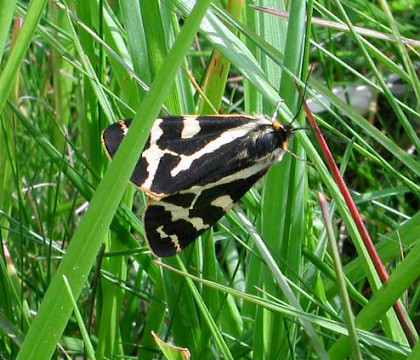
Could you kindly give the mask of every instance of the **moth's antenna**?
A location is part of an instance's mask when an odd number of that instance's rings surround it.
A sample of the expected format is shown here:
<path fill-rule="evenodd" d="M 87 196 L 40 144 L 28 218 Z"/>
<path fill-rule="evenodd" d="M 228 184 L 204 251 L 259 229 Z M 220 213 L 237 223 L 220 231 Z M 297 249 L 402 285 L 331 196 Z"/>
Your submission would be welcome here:
<path fill-rule="evenodd" d="M 277 118 L 277 113 L 280 107 L 284 102 L 283 99 L 280 99 L 277 103 L 276 107 L 271 118 L 271 120 L 272 122 L 276 120 Z"/>
<path fill-rule="evenodd" d="M 310 126 L 301 126 L 293 128 L 293 132 L 300 130 L 311 131 L 312 131 L 316 134 L 320 134 L 324 136 L 334 140 L 336 142 L 346 144 L 351 140 L 347 139 L 343 139 L 331 133 L 323 131 L 322 129 L 316 129 Z"/>
<path fill-rule="evenodd" d="M 311 70 L 309 70 L 305 80 L 305 85 L 304 89 L 303 94 L 301 97 L 301 101 L 297 112 L 296 114 L 290 123 L 286 125 L 286 127 L 291 128 L 292 123 L 296 120 L 298 116 L 302 109 L 305 97 L 308 84 L 309 76 L 311 75 L 312 71 L 312 65 L 310 69 Z M 298 87 L 297 83 L 295 81 L 295 86 Z"/>
<path fill-rule="evenodd" d="M 300 103 L 299 108 L 296 115 L 294 117 L 291 122 L 286 125 L 286 128 L 290 129 L 292 128 L 291 126 L 295 120 L 296 120 L 298 115 L 302 109 L 303 105 L 303 100 L 305 96 L 307 88 L 307 84 L 311 71 L 309 71 L 306 79 L 305 82 L 304 92 L 303 93 L 302 100 Z M 276 120 L 277 118 L 277 114 L 280 107 L 284 102 L 283 99 L 280 99 L 277 103 L 276 107 L 272 115 L 271 120 L 272 122 Z M 295 85 L 296 86 L 297 86 L 296 82 Z"/>

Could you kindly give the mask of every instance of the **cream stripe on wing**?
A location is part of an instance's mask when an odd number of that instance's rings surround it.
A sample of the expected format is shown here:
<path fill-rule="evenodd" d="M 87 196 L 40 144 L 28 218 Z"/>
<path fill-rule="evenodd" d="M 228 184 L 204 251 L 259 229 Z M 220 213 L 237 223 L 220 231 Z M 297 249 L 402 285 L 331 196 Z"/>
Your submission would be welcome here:
<path fill-rule="evenodd" d="M 196 135 L 201 131 L 201 128 L 199 120 L 197 120 L 197 117 L 185 117 L 183 120 L 183 128 L 181 134 L 181 138 L 184 139 L 192 138 Z"/>
<path fill-rule="evenodd" d="M 147 161 L 147 177 L 141 185 L 141 187 L 146 189 L 150 189 L 154 180 L 160 161 L 165 154 L 171 154 L 178 157 L 178 154 L 169 150 L 162 149 L 156 144 L 163 134 L 163 130 L 160 126 L 163 120 L 159 118 L 155 122 L 152 128 L 150 135 L 150 145 L 148 149 L 144 150 L 141 156 Z"/>
<path fill-rule="evenodd" d="M 251 122 L 248 124 L 242 125 L 232 129 L 222 132 L 219 137 L 211 141 L 202 148 L 194 153 L 190 155 L 186 155 L 180 154 L 181 161 L 178 164 L 178 165 L 171 170 L 171 176 L 174 177 L 178 175 L 182 171 L 188 170 L 193 162 L 201 157 L 206 154 L 213 153 L 222 146 L 232 142 L 237 139 L 245 136 L 254 130 L 258 127 L 258 122 Z"/>

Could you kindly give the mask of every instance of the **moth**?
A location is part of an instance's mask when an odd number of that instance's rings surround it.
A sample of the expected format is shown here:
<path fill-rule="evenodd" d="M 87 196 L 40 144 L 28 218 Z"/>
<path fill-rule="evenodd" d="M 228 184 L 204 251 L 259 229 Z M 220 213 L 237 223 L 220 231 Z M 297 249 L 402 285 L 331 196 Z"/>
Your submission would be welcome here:
<path fill-rule="evenodd" d="M 280 161 L 287 150 L 288 140 L 293 133 L 291 124 L 283 125 L 279 121 L 262 116 L 256 117 L 243 115 L 203 116 L 182 115 L 158 118 L 155 122 L 140 158 L 137 163 L 130 181 L 146 193 L 149 198 L 143 217 L 146 238 L 152 251 L 160 257 L 171 256 L 180 252 L 200 235 L 215 224 L 268 170 L 274 163 Z M 122 140 L 129 130 L 131 119 L 126 119 L 113 124 L 106 128 L 102 134 L 103 147 L 110 158 L 114 156 Z"/>

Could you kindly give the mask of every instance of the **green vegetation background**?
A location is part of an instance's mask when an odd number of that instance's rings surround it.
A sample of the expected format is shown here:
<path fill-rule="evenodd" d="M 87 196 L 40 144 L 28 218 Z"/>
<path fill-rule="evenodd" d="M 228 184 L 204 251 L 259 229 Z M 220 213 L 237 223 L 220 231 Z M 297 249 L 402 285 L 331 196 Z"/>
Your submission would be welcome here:
<path fill-rule="evenodd" d="M 420 293 L 416 283 L 420 271 L 419 152 L 419 6 L 415 1 L 370 3 L 363 1 L 301 2 L 258 1 L 256 5 L 291 11 L 289 19 L 252 8 L 250 1 L 169 0 L 113 1 L 0 1 L 0 232 L 2 244 L 0 259 L 0 358 L 42 359 L 84 356 L 92 359 L 131 358 L 148 359 L 185 357 L 186 352 L 163 345 L 167 343 L 188 349 L 194 359 L 343 359 L 347 357 L 373 359 L 418 359 L 417 330 Z M 306 99 L 320 98 L 323 110 L 316 118 L 330 136 L 326 138 L 391 279 L 383 287 L 373 261 L 324 159 L 313 132 L 297 131 L 287 155 L 226 217 L 179 256 L 158 261 L 150 252 L 143 238 L 141 214 L 146 198 L 127 183 L 155 118 L 160 115 L 226 113 L 271 114 L 281 98 L 280 121 L 290 122 L 301 107 L 296 84 L 303 88 L 307 79 Z M 100 142 L 101 131 L 109 124 L 127 116 L 136 120 L 113 162 L 106 160 Z M 330 23 L 319 24 L 311 15 L 347 24 L 348 30 L 338 29 Z M 329 216 L 323 218 L 317 192 L 327 195 Z M 369 107 L 360 111 L 352 90 L 358 88 Z M 400 298 L 402 313 L 397 317 L 391 305 Z M 305 116 L 300 113 L 296 121 L 305 126 Z M 165 343 L 154 341 L 152 331 Z M 345 96 L 337 96 L 340 88 L 346 90 Z"/>

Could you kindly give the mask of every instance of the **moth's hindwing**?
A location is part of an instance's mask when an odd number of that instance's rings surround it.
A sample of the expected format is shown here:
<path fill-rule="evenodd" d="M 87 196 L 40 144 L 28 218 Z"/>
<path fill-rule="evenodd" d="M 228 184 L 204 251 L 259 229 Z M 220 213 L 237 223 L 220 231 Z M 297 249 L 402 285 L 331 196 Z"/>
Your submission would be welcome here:
<path fill-rule="evenodd" d="M 152 249 L 158 256 L 171 256 L 181 251 L 205 231 L 215 224 L 252 186 L 266 171 L 266 166 L 257 166 L 242 173 L 243 177 L 228 176 L 205 186 L 194 186 L 187 190 L 183 190 L 158 201 L 150 201 L 144 215 L 144 222 L 147 238 Z"/>
<path fill-rule="evenodd" d="M 287 145 L 287 138 L 290 134 L 281 124 L 263 117 L 257 118 L 239 115 L 228 116 L 173 116 L 157 119 L 154 124 L 144 150 L 130 180 L 151 198 L 145 211 L 144 222 L 147 238 L 154 253 L 160 256 L 170 256 L 182 250 L 202 233 L 216 223 L 252 186 L 268 169 L 274 162 L 280 160 Z M 102 141 L 108 155 L 112 158 L 129 128 L 131 120 L 124 120 L 110 126 L 103 132 Z"/>

